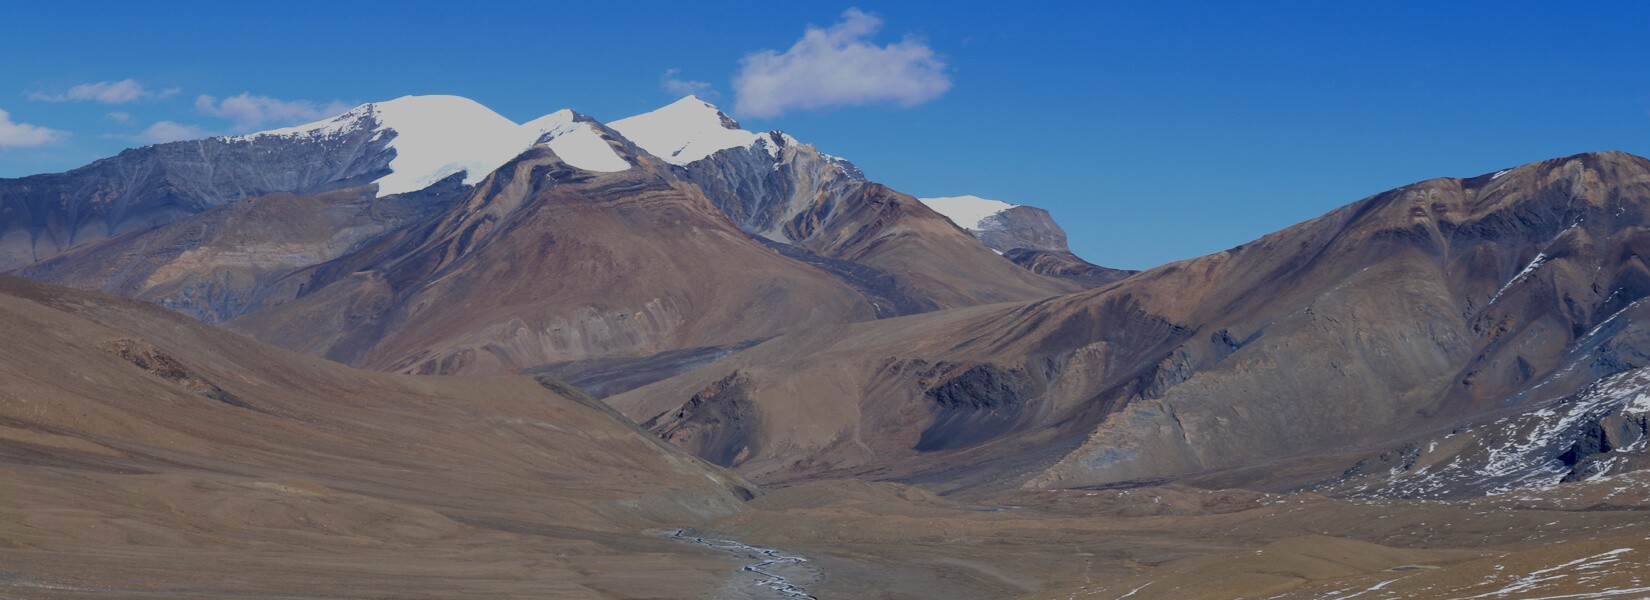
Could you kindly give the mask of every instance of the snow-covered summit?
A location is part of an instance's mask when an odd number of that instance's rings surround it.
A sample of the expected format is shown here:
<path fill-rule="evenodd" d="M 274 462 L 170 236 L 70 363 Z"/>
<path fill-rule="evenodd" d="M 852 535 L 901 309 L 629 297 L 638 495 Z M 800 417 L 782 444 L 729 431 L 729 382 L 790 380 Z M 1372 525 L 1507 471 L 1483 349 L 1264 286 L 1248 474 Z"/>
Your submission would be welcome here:
<path fill-rule="evenodd" d="M 968 195 L 951 197 L 923 198 L 919 199 L 930 208 L 952 220 L 958 226 L 971 231 L 979 231 L 983 229 L 984 221 L 988 218 L 1018 206 L 1010 203 Z"/>
<path fill-rule="evenodd" d="M 455 96 L 433 95 L 429 96 L 406 96 L 389 101 L 361 105 L 335 118 L 248 135 L 237 139 L 250 139 L 268 136 L 299 137 L 324 137 L 371 127 L 379 136 L 394 133 L 387 146 L 396 152 L 389 165 L 391 173 L 375 181 L 382 196 L 419 190 L 456 173 L 465 172 L 464 182 L 472 185 L 537 143 L 548 143 L 553 151 L 571 166 L 592 171 L 619 171 L 631 166 L 611 150 L 587 123 L 576 122 L 574 113 L 565 109 L 519 125 L 471 99 Z"/>
<path fill-rule="evenodd" d="M 590 122 L 582 120 L 570 110 L 565 109 L 521 125 L 525 130 L 541 132 L 537 141 L 546 145 L 564 162 L 572 166 L 589 171 L 602 172 L 614 172 L 629 169 L 632 165 L 616 153 L 608 143 L 592 126 Z"/>
<path fill-rule="evenodd" d="M 684 165 L 703 159 L 721 150 L 763 144 L 771 154 L 776 154 L 783 141 L 775 138 L 785 135 L 780 133 L 756 133 L 740 129 L 738 124 L 714 106 L 694 96 L 690 95 L 659 109 L 612 122 L 608 125 L 649 153 L 671 164 Z"/>

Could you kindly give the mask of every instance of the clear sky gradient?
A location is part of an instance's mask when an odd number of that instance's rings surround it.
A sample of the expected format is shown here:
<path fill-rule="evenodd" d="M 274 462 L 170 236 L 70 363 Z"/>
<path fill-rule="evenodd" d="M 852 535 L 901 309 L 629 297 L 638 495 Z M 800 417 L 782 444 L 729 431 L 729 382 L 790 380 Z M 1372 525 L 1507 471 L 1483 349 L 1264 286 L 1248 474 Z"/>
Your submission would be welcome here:
<path fill-rule="evenodd" d="M 468 96 L 519 122 L 567 107 L 610 122 L 675 100 L 660 84 L 665 73 L 709 84 L 707 99 L 731 110 L 737 99 L 732 81 L 748 54 L 791 48 L 809 24 L 828 28 L 853 6 L 880 18 L 883 26 L 866 40 L 879 45 L 906 42 L 933 50 L 950 88 L 912 107 L 883 103 L 804 109 L 762 118 L 735 114 L 749 130 L 781 129 L 857 164 L 873 179 L 916 196 L 974 195 L 1046 207 L 1068 229 L 1075 252 L 1105 266 L 1143 268 L 1224 249 L 1386 189 L 1435 176 L 1467 176 L 1576 152 L 1616 149 L 1650 155 L 1650 4 L 1636 2 L 1532 3 L 1215 2 L 1201 3 L 1082 2 L 1010 7 L 1006 3 L 924 2 L 519 3 L 468 8 L 459 3 L 15 3 L 0 41 L 0 127 L 35 126 L 61 132 L 50 142 L 0 147 L 0 178 L 66 170 L 142 143 L 140 133 L 162 120 L 205 133 L 240 133 L 234 120 L 197 107 L 199 97 L 243 94 L 324 105 L 384 100 L 413 93 Z M 120 104 L 66 100 L 75 85 L 133 79 L 151 94 Z"/>

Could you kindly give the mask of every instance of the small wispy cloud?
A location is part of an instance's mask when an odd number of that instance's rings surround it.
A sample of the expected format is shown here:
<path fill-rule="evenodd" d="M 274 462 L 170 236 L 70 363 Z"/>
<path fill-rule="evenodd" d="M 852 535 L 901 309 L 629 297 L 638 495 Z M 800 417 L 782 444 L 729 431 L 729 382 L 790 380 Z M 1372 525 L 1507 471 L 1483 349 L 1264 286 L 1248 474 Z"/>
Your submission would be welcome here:
<path fill-rule="evenodd" d="M 129 113 L 121 111 L 114 111 L 106 114 L 105 117 L 109 120 L 121 124 L 126 124 L 131 122 L 132 118 Z"/>
<path fill-rule="evenodd" d="M 28 95 L 31 100 L 50 102 L 94 101 L 106 104 L 117 105 L 138 101 L 165 98 L 179 93 L 182 89 L 172 88 L 159 91 L 149 90 L 133 78 L 119 81 L 103 81 L 77 85 L 62 93 L 53 93 L 35 92 Z"/>
<path fill-rule="evenodd" d="M 683 79 L 679 77 L 681 69 L 672 68 L 665 71 L 661 78 L 661 89 L 672 96 L 680 97 L 691 95 L 705 97 L 714 95 L 711 84 L 707 82 Z"/>
<path fill-rule="evenodd" d="M 23 148 L 36 147 L 61 141 L 67 138 L 70 133 L 45 127 L 12 121 L 9 112 L 0 109 L 0 148 Z"/>
<path fill-rule="evenodd" d="M 353 106 L 336 100 L 325 104 L 304 100 L 285 100 L 243 93 L 239 95 L 219 99 L 209 95 L 202 95 L 197 98 L 194 108 L 202 114 L 230 120 L 236 129 L 247 130 L 266 124 L 289 125 L 307 121 L 314 121 L 338 115 L 349 110 Z"/>
<path fill-rule="evenodd" d="M 197 126 L 167 120 L 163 120 L 155 123 L 135 136 L 136 141 L 153 144 L 185 140 L 200 139 L 211 137 L 211 133 Z"/>
<path fill-rule="evenodd" d="M 851 8 L 843 13 L 841 21 L 826 29 L 808 25 L 802 38 L 786 51 L 764 50 L 745 55 L 734 81 L 737 113 L 758 117 L 773 117 L 798 108 L 807 110 L 873 104 L 890 104 L 907 107 L 929 102 L 947 92 L 952 84 L 943 59 L 923 42 L 911 37 L 882 46 L 868 41 L 884 24 L 879 17 Z"/>

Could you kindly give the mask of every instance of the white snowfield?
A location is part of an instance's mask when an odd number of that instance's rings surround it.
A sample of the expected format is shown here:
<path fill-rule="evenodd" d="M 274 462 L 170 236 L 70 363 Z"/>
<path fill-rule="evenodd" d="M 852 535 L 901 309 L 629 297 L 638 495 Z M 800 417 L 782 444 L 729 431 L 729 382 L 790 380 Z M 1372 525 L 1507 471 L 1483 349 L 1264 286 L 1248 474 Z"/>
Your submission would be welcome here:
<path fill-rule="evenodd" d="M 970 195 L 963 196 L 926 198 L 918 199 L 930 208 L 947 217 L 960 227 L 972 231 L 981 231 L 985 220 L 1004 211 L 1019 206 L 1000 201 L 982 198 Z"/>
<path fill-rule="evenodd" d="M 723 150 L 760 144 L 772 155 L 777 157 L 778 145 L 773 137 L 785 134 L 772 133 L 760 134 L 732 127 L 724 122 L 724 115 L 714 106 L 694 96 L 690 95 L 654 111 L 614 121 L 609 126 L 647 152 L 671 164 L 686 165 L 708 157 Z"/>
<path fill-rule="evenodd" d="M 632 165 L 614 152 L 612 148 L 589 123 L 573 121 L 574 116 L 571 110 L 564 109 L 522 125 L 524 129 L 543 132 L 539 140 L 547 140 L 547 145 L 563 162 L 580 169 L 596 172 L 615 172 L 629 169 Z"/>
<path fill-rule="evenodd" d="M 599 172 L 621 171 L 631 167 L 586 123 L 574 123 L 572 111 L 564 110 L 519 125 L 470 99 L 454 96 L 433 95 L 429 96 L 406 96 L 390 101 L 365 104 L 332 119 L 242 136 L 238 140 L 267 136 L 328 137 L 375 124 L 379 136 L 394 132 L 389 145 L 396 153 L 389 166 L 391 173 L 377 180 L 380 196 L 418 191 L 458 172 L 465 173 L 464 183 L 472 185 L 547 137 L 550 149 L 572 167 Z"/>

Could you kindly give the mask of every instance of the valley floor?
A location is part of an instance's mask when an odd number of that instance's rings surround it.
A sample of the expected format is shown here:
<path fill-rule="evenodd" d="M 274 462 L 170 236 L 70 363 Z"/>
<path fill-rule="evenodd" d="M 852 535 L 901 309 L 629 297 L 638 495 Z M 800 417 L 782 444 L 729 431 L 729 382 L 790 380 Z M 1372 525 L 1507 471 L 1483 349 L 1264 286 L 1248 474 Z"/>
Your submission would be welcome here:
<path fill-rule="evenodd" d="M 940 598 L 1135 599 L 1318 598 L 1322 599 L 1650 597 L 1650 475 L 1628 475 L 1607 480 L 1451 502 L 1416 500 L 1338 500 L 1310 494 L 1285 495 L 1172 487 L 1024 493 L 1008 496 L 989 506 L 961 504 L 893 484 L 822 482 L 777 491 L 752 503 L 761 509 L 738 514 L 706 526 L 742 540 L 805 555 L 827 573 L 824 582 L 808 589 L 820 598 Z"/>
<path fill-rule="evenodd" d="M 163 475 L 80 475 L 71 483 L 8 469 L 8 489 L 51 503 L 46 487 L 137 485 L 131 514 L 91 514 L 70 502 L 0 515 L 0 598 L 587 598 L 1021 598 L 1054 599 L 1335 598 L 1643 598 L 1650 594 L 1650 475 L 1634 475 L 1462 501 L 1360 500 L 1172 487 L 1015 493 L 986 504 L 961 503 L 899 485 L 829 480 L 776 490 L 751 502 L 751 509 L 684 531 L 612 532 L 515 524 L 476 518 L 450 519 L 299 482 L 278 483 Z M 152 504 L 173 504 L 175 519 L 156 519 Z"/>

